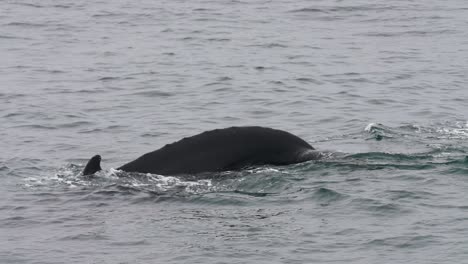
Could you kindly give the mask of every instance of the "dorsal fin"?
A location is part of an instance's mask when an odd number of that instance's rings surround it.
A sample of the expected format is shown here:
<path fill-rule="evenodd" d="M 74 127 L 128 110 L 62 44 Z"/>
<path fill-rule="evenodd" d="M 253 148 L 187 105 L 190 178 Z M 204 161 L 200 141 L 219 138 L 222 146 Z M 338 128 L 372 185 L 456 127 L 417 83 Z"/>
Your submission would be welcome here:
<path fill-rule="evenodd" d="M 96 172 L 101 170 L 100 161 L 101 163 L 101 156 L 99 155 L 95 155 L 89 160 L 85 168 L 82 173 L 84 175 L 90 175 L 96 173 Z"/>

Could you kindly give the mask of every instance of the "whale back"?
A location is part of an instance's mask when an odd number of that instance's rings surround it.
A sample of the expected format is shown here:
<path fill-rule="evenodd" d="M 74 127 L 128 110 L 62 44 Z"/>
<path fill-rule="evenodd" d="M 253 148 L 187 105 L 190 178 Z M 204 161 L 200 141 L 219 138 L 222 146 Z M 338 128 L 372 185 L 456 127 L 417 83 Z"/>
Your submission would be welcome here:
<path fill-rule="evenodd" d="M 199 173 L 242 169 L 248 166 L 269 164 L 274 165 L 283 165 L 297 163 L 312 159 L 318 155 L 309 155 L 315 152 L 313 147 L 303 140 L 289 132 L 263 127 L 232 127 L 228 128 L 212 130 L 172 143 L 152 152 L 147 153 L 133 161 L 122 166 L 118 169 L 129 172 L 153 173 L 166 175 Z"/>

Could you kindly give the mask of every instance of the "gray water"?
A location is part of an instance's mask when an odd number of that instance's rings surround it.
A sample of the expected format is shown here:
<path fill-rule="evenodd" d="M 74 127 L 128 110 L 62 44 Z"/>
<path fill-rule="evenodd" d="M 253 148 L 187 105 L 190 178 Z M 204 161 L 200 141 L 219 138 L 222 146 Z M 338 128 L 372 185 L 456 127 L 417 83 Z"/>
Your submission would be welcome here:
<path fill-rule="evenodd" d="M 88 1 L 18 0 L 0 2 L 0 263 L 419 263 L 468 263 L 468 4 L 461 0 L 433 1 L 256 1 Z M 290 131 L 330 154 L 323 160 L 283 167 L 266 166 L 238 172 L 229 172 L 200 179 L 153 175 L 122 175 L 114 169 L 142 154 L 184 137 L 212 129 L 240 125 L 261 125 Z M 90 179 L 79 175 L 84 163 L 96 153 L 102 154 L 105 170 Z"/>

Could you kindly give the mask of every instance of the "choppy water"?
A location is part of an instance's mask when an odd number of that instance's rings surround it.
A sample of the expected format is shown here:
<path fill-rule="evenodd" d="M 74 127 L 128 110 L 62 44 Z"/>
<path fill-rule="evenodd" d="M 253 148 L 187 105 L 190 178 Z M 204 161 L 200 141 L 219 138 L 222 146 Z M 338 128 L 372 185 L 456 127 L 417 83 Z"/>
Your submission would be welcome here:
<path fill-rule="evenodd" d="M 461 0 L 435 1 L 149 1 L 35 1 L 0 1 L 0 263 L 409 263 L 465 263 L 468 256 L 468 4 Z M 211 175 L 202 180 L 152 175 L 121 175 L 113 168 L 172 141 L 204 131 L 234 125 L 261 125 L 287 130 L 304 138 L 318 149 L 331 152 L 325 160 L 284 167 L 262 167 L 252 170 Z M 96 153 L 102 154 L 105 169 L 94 178 L 78 176 L 84 162 Z"/>

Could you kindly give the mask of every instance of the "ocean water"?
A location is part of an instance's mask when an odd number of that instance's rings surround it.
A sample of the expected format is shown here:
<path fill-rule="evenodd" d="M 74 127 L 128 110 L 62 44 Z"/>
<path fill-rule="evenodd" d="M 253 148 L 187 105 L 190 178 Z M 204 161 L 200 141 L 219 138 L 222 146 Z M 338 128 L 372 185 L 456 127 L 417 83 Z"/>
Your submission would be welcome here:
<path fill-rule="evenodd" d="M 0 263 L 467 263 L 468 254 L 468 2 L 460 0 L 434 1 L 374 1 L 290 0 L 152 1 L 15 0 L 0 3 Z M 265 166 L 248 170 L 207 175 L 201 178 L 138 174 L 124 175 L 114 169 L 141 155 L 184 137 L 212 129 L 241 125 L 260 125 L 286 130 L 303 138 L 328 155 L 324 159 L 283 167 Z M 93 178 L 79 175 L 88 159 L 95 154 L 102 154 L 104 169 Z"/>

